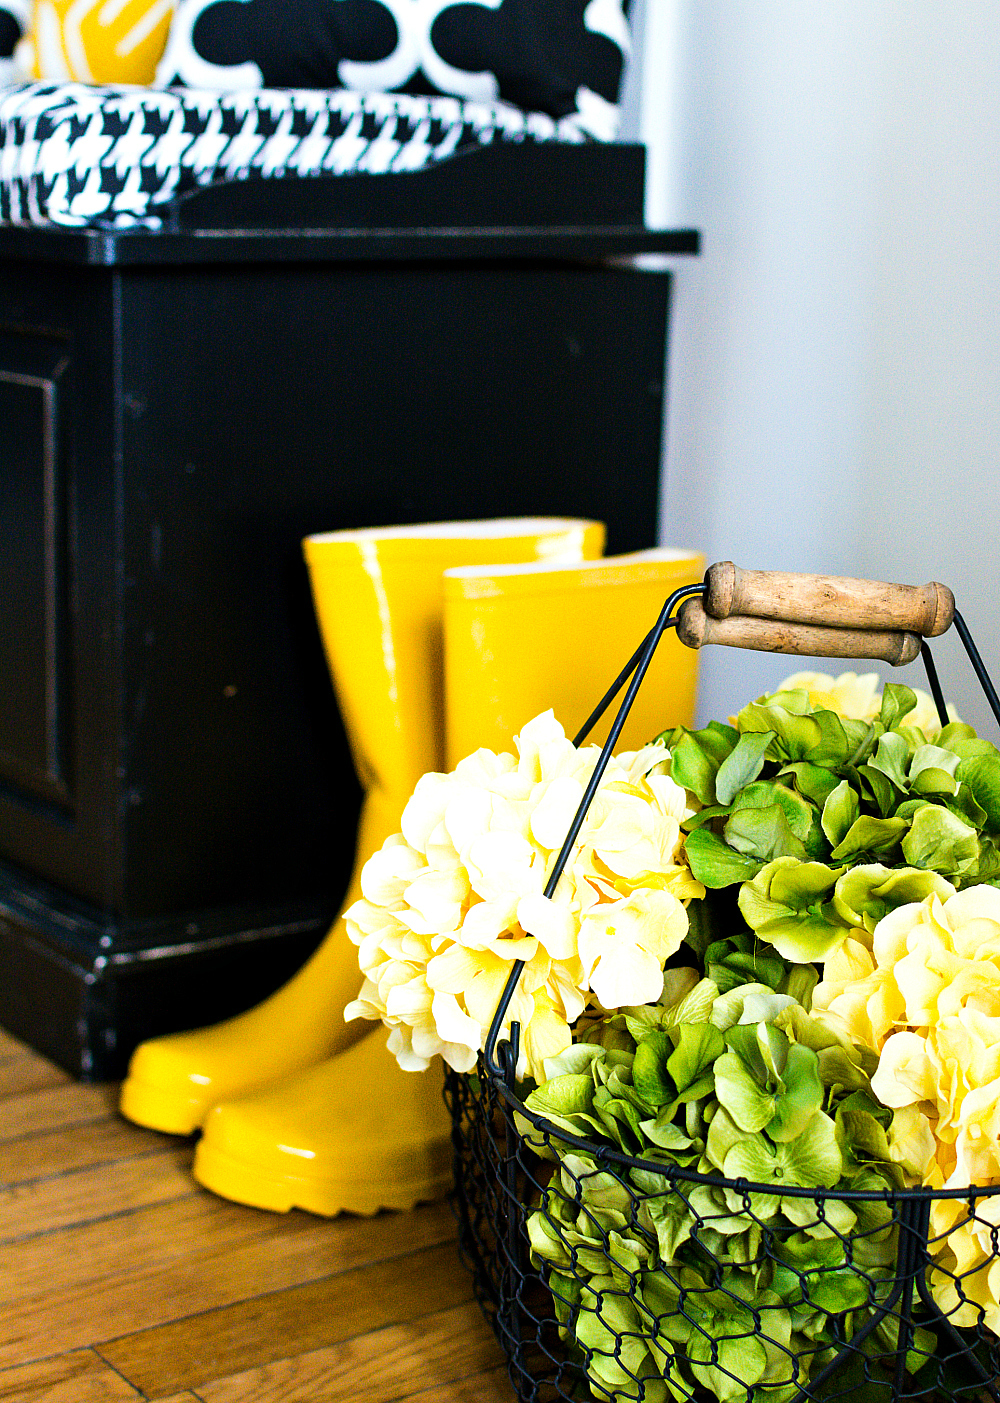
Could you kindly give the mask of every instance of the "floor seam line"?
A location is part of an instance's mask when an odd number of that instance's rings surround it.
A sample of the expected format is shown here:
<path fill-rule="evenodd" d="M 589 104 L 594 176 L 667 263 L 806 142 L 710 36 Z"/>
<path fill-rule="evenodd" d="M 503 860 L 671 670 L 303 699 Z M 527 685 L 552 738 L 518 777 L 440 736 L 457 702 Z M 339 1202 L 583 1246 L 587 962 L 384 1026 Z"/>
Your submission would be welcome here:
<path fill-rule="evenodd" d="M 7 1238 L 0 1239 L 0 1247 L 16 1246 L 60 1232 L 108 1222 L 150 1209 L 195 1198 L 199 1195 L 195 1188 L 190 1191 L 169 1198 L 159 1199 L 147 1203 L 116 1210 L 109 1213 L 27 1233 Z"/>
<path fill-rule="evenodd" d="M 116 1157 L 70 1168 L 35 1178 L 14 1181 L 4 1180 L 0 1186 L 0 1190 L 11 1188 L 23 1188 L 30 1185 L 53 1183 L 70 1177 L 75 1174 L 82 1174 L 121 1163 L 130 1163 L 160 1155 L 165 1155 L 169 1152 L 163 1146 L 142 1150 L 134 1154 Z"/>
<path fill-rule="evenodd" d="M 177 1324 L 209 1316 L 218 1311 L 230 1309 L 236 1306 L 262 1301 L 269 1297 L 278 1297 L 300 1288 L 313 1286 L 348 1275 L 352 1272 L 383 1266 L 390 1262 L 399 1260 L 446 1244 L 433 1244 L 428 1248 L 419 1248 L 414 1252 L 401 1254 L 368 1262 L 340 1271 L 331 1272 L 322 1276 L 288 1286 L 268 1290 L 176 1317 L 159 1325 L 145 1327 L 116 1336 L 103 1339 L 100 1343 L 103 1347 Z M 346 1339 L 358 1338 L 401 1322 L 388 1322 L 387 1325 L 374 1326 L 374 1330 L 365 1331 L 360 1335 L 342 1337 Z M 420 1316 L 408 1317 L 413 1319 L 422 1318 L 435 1312 L 429 1311 Z M 470 1294 L 467 1299 L 474 1299 L 470 1282 Z M 450 1305 L 437 1308 L 441 1310 L 451 1309 Z M 330 1341 L 336 1345 L 343 1340 Z M 453 1304 L 458 1305 L 464 1304 L 465 1300 Z M 327 1346 L 315 1346 L 321 1348 Z"/>
<path fill-rule="evenodd" d="M 89 1347 L 92 1351 L 114 1374 L 120 1378 L 131 1388 L 132 1388 L 141 1400 L 147 1400 L 148 1396 L 141 1388 L 130 1379 L 111 1361 L 107 1359 L 102 1355 L 97 1345 L 90 1345 Z"/>

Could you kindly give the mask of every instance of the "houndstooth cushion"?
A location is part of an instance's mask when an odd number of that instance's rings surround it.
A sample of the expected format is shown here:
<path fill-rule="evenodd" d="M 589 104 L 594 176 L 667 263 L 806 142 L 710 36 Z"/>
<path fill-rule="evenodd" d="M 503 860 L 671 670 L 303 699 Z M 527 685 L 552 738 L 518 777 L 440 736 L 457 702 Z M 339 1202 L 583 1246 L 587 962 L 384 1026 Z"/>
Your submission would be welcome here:
<path fill-rule="evenodd" d="M 500 104 L 480 104 L 453 99 L 333 90 L 255 90 L 220 94 L 189 90 L 119 89 L 37 83 L 0 91 L 0 223 L 162 228 L 162 205 L 201 185 L 252 178 L 291 178 L 318 174 L 385 173 L 417 170 L 468 148 L 497 141 L 581 141 L 589 139 L 571 117 L 560 121 Z"/>

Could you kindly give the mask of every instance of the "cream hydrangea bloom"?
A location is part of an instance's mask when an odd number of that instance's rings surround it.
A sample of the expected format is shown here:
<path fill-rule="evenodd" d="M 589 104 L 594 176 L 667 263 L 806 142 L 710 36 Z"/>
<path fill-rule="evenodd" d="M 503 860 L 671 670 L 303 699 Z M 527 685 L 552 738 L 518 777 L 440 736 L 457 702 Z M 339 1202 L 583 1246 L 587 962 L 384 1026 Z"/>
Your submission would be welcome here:
<path fill-rule="evenodd" d="M 419 1071 L 438 1053 L 459 1072 L 473 1069 L 515 961 L 525 965 L 505 1020 L 522 1025 L 518 1073 L 543 1079 L 543 1061 L 570 1046 L 570 1026 L 589 1004 L 612 1008 L 655 1000 L 663 990 L 663 965 L 688 932 L 685 902 L 705 894 L 683 861 L 681 821 L 689 815 L 687 792 L 666 775 L 668 751 L 661 743 L 616 756 L 609 763 L 552 900 L 543 892 L 600 753 L 597 746 L 577 750 L 549 711 L 527 724 L 516 739 L 517 756 L 480 750 L 447 774 L 424 775 L 402 815 L 402 832 L 388 839 L 362 870 L 362 898 L 344 914 L 348 932 L 357 947 L 365 984 L 344 1015 L 383 1021 L 391 1030 L 389 1046 L 403 1067 Z"/>
<path fill-rule="evenodd" d="M 892 1157 L 927 1186 L 941 1188 L 1000 1185 L 1000 890 L 980 884 L 941 899 L 937 894 L 889 912 L 875 928 L 871 950 L 851 939 L 827 961 L 823 981 L 814 992 L 814 1008 L 840 1015 L 857 1038 L 880 1050 L 879 1066 L 871 1081 L 874 1094 L 896 1113 L 890 1138 Z M 1000 1219 L 1000 1197 L 979 1199 L 971 1216 L 967 1200 L 937 1201 L 932 1209 L 931 1234 L 937 1240 L 932 1283 L 936 1298 L 956 1326 L 972 1326 L 981 1319 L 1000 1335 L 1000 1269 L 994 1244 Z"/>
<path fill-rule="evenodd" d="M 857 674 L 853 672 L 845 672 L 836 677 L 830 674 L 801 670 L 784 679 L 776 691 L 803 690 L 809 692 L 810 704 L 816 709 L 829 709 L 851 719 L 871 720 L 879 715 L 881 703 L 881 679 L 877 673 Z"/>
<path fill-rule="evenodd" d="M 804 690 L 809 693 L 810 703 L 814 709 L 828 709 L 850 719 L 870 721 L 879 717 L 882 698 L 882 680 L 877 673 L 858 674 L 853 672 L 844 672 L 837 676 L 818 672 L 800 671 L 786 677 L 776 691 Z M 930 694 L 919 688 L 912 688 L 917 700 L 916 708 L 903 718 L 903 725 L 921 730 L 928 738 L 938 734 L 941 729 L 936 706 Z M 960 719 L 953 706 L 949 705 L 948 712 L 953 721 Z"/>

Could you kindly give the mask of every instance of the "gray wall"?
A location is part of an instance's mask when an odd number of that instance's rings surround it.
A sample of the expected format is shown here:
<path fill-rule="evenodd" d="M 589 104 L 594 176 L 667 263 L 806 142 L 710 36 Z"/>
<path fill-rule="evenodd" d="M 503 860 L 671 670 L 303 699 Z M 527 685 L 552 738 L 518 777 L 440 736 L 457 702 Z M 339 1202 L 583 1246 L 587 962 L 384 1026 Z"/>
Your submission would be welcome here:
<path fill-rule="evenodd" d="M 625 129 L 651 145 L 650 222 L 701 227 L 705 251 L 698 261 L 678 261 L 662 521 L 662 540 L 759 568 L 818 570 L 919 582 L 936 577 L 952 585 L 991 668 L 1000 680 L 1000 640 L 994 623 L 1000 444 L 1000 228 L 1000 7 L 992 0 L 753 0 L 645 0 L 633 12 L 640 38 L 625 92 Z M 796 661 L 709 649 L 703 656 L 702 716 L 722 716 L 781 678 Z M 935 648 L 947 689 L 965 716 L 996 740 L 998 731 L 950 637 Z"/>

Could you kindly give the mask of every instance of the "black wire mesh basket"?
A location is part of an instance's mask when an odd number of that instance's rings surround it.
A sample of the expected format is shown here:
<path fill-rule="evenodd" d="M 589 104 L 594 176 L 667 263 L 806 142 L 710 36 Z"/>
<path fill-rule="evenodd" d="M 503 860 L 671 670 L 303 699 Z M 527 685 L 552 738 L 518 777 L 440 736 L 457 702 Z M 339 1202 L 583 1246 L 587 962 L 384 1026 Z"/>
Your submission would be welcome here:
<path fill-rule="evenodd" d="M 520 1027 L 501 1037 L 505 1014 L 523 967 L 515 964 L 474 1074 L 447 1074 L 445 1093 L 452 1115 L 459 1244 L 481 1305 L 507 1357 L 511 1382 L 524 1403 L 595 1399 L 602 1403 L 794 1403 L 856 1397 L 870 1403 L 904 1400 L 1000 1400 L 1000 1187 L 828 1189 L 801 1184 L 729 1179 L 622 1152 L 608 1144 L 571 1134 L 524 1105 L 515 1081 Z M 711 587 L 716 566 L 701 585 L 679 590 L 667 600 L 659 619 L 575 739 L 578 745 L 625 685 L 627 691 L 547 886 L 552 896 L 659 639 L 672 626 L 693 647 L 707 641 L 809 655 L 879 657 L 896 663 L 922 656 L 942 726 L 949 718 L 926 639 L 900 630 L 899 621 L 924 634 L 943 633 L 953 615 L 915 618 L 915 596 L 881 616 L 871 582 L 825 581 L 826 586 L 864 585 L 865 630 L 849 632 L 833 598 L 810 608 L 774 607 L 766 576 L 756 604 L 751 580 L 736 616 L 713 618 Z M 1000 702 L 961 615 L 954 613 L 955 624 L 998 722 Z"/>

